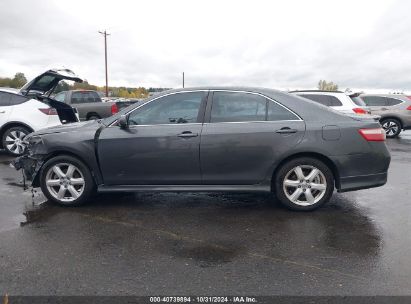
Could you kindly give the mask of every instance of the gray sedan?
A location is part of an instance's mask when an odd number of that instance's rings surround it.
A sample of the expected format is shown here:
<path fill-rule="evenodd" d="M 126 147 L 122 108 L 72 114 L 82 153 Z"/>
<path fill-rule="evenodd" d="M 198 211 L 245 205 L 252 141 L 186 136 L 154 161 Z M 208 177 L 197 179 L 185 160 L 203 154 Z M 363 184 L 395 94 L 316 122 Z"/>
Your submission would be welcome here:
<path fill-rule="evenodd" d="M 65 206 L 79 205 L 87 201 L 94 192 L 151 191 L 178 191 L 274 192 L 279 201 L 292 210 L 313 210 L 327 202 L 335 189 L 342 192 L 381 186 L 386 183 L 390 157 L 385 142 L 385 132 L 377 122 L 365 115 L 350 117 L 308 100 L 275 90 L 255 88 L 208 87 L 167 91 L 142 103 L 130 106 L 116 115 L 102 120 L 61 126 L 33 133 L 26 138 L 27 154 L 15 160 L 15 168 L 24 170 L 25 176 L 32 181 L 33 186 L 40 186 L 45 195 L 52 201 Z"/>

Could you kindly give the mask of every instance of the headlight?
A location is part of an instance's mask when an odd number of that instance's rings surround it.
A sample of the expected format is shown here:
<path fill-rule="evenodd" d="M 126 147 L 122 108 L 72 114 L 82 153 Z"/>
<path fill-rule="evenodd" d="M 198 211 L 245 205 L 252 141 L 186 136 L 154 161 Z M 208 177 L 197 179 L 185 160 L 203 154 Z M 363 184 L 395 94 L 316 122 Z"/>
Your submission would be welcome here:
<path fill-rule="evenodd" d="M 26 147 L 30 149 L 30 148 L 39 144 L 43 144 L 43 141 L 41 136 L 37 135 L 29 135 L 24 138 L 23 143 Z"/>

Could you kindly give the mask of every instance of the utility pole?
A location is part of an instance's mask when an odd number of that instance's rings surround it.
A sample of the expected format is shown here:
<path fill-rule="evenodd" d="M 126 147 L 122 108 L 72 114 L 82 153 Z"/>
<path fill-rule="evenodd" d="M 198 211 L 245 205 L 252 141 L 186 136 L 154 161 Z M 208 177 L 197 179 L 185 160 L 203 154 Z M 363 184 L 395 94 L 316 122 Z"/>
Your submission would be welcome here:
<path fill-rule="evenodd" d="M 182 84 L 183 89 L 185 85 L 184 81 L 185 83 L 184 75 L 184 71 L 182 74 L 182 79 L 183 81 Z"/>
<path fill-rule="evenodd" d="M 108 77 L 107 60 L 107 36 L 111 34 L 109 34 L 105 31 L 107 30 L 103 31 L 105 32 L 99 31 L 100 34 L 104 35 L 104 39 L 105 55 L 105 77 L 106 85 L 105 89 L 106 97 L 108 97 Z"/>

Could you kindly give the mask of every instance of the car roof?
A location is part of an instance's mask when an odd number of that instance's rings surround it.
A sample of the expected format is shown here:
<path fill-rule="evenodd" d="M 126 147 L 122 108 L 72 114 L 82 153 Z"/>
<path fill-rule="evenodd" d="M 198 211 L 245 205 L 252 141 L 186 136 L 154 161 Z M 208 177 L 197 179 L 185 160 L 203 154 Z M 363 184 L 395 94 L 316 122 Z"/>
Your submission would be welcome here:
<path fill-rule="evenodd" d="M 377 94 L 366 93 L 359 95 L 362 96 L 369 96 L 386 97 L 394 97 L 392 98 L 404 97 L 408 98 L 407 95 L 403 94 Z"/>
<path fill-rule="evenodd" d="M 296 90 L 292 91 L 289 91 L 289 93 L 343 93 L 345 92 L 339 91 L 335 91 L 319 90 Z"/>

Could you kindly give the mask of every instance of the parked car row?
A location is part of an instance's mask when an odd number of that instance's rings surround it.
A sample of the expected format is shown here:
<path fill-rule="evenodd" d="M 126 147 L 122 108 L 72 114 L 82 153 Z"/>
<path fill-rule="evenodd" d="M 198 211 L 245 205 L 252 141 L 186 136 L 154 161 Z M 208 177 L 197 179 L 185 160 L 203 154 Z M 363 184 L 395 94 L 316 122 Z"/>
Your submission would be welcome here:
<path fill-rule="evenodd" d="M 402 130 L 406 130 L 411 129 L 411 97 L 406 95 L 392 94 L 376 95 L 378 94 L 363 94 L 351 97 L 354 99 L 361 99 L 366 105 L 372 114 L 380 116 L 380 122 L 386 133 L 387 137 L 392 138 L 396 137 L 400 134 Z"/>
<path fill-rule="evenodd" d="M 343 92 L 335 91 L 336 92 L 313 90 L 308 90 L 304 91 L 290 91 L 289 93 L 308 99 L 346 114 L 362 114 L 373 115 L 375 119 L 378 119 L 385 131 L 388 138 L 393 138 L 398 136 L 402 130 L 411 129 L 411 96 L 395 94 L 361 94 L 357 93 L 348 95 Z"/>

